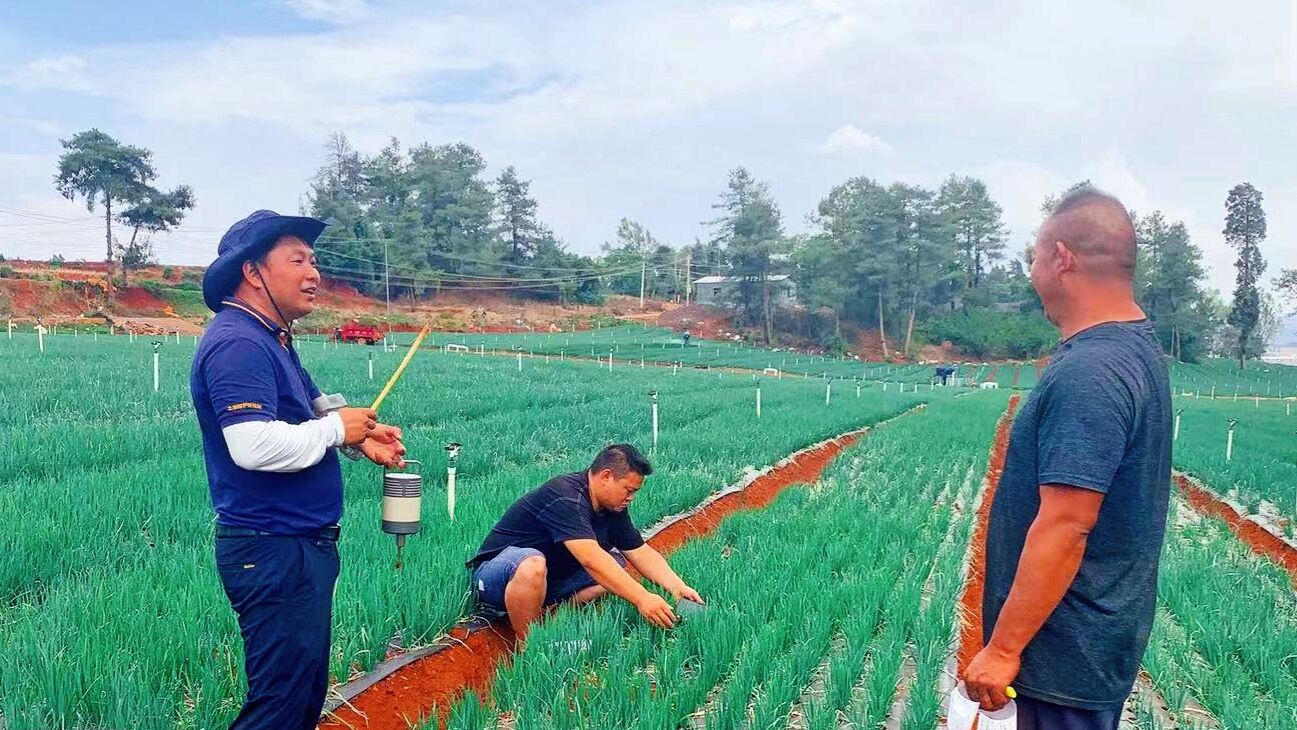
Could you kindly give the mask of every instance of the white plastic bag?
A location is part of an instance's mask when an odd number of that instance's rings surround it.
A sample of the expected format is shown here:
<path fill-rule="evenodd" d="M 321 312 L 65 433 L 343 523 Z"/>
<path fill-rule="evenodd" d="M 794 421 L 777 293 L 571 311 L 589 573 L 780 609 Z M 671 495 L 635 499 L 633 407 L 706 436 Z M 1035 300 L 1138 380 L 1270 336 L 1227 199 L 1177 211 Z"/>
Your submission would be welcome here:
<path fill-rule="evenodd" d="M 979 703 L 967 696 L 965 684 L 961 680 L 952 691 L 949 698 L 946 725 L 949 730 L 973 730 L 975 721 L 977 730 L 1016 730 L 1017 726 L 1015 701 L 1010 700 L 1008 704 L 999 710 L 992 712 L 980 710 Z"/>

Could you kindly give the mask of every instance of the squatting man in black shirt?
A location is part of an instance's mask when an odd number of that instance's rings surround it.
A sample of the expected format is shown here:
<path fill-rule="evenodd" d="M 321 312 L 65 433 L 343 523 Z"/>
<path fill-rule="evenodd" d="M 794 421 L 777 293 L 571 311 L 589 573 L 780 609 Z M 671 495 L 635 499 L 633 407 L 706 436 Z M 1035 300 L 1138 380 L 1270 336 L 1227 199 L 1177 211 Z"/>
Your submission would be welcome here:
<path fill-rule="evenodd" d="M 655 549 L 644 542 L 626 510 L 653 469 L 645 457 L 630 444 L 614 444 L 601 451 L 586 471 L 557 476 L 514 502 L 490 532 L 470 562 L 472 589 L 480 606 L 497 615 L 506 615 L 520 640 L 525 640 L 530 625 L 539 618 L 544 608 L 564 602 L 583 604 L 610 592 L 631 603 L 648 622 L 665 629 L 674 626 L 677 617 L 668 601 L 646 589 L 624 568 L 628 562 L 644 577 L 668 591 L 674 598 L 703 603 L 699 594 L 682 580 Z"/>

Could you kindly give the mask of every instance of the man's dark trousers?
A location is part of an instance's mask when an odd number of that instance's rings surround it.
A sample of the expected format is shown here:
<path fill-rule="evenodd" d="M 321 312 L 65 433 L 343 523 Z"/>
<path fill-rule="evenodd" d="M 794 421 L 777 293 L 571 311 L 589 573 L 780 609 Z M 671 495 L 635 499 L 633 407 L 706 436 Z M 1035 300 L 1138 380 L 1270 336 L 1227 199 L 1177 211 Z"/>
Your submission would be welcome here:
<path fill-rule="evenodd" d="M 236 613 L 244 643 L 248 694 L 241 712 L 231 726 L 231 730 L 267 730 L 314 729 L 318 724 L 328 683 L 332 595 L 340 567 L 335 537 L 278 536 L 217 528 L 216 557 L 218 571 L 226 593 Z"/>

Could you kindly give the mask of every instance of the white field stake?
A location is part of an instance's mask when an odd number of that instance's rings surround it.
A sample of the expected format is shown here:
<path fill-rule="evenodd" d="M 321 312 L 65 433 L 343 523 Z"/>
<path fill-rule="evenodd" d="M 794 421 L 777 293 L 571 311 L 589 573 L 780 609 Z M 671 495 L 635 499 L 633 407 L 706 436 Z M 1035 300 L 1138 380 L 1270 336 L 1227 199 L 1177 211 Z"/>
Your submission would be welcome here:
<path fill-rule="evenodd" d="M 368 379 L 372 381 L 373 379 L 373 364 L 372 351 L 368 355 Z"/>
<path fill-rule="evenodd" d="M 761 403 L 762 405 L 761 388 L 758 380 L 756 388 L 756 417 L 759 419 L 761 416 Z"/>
<path fill-rule="evenodd" d="M 1232 460 L 1232 451 L 1234 439 L 1234 431 L 1237 421 L 1234 419 L 1230 419 L 1227 435 L 1226 456 L 1227 463 Z"/>
<path fill-rule="evenodd" d="M 520 349 L 517 354 L 517 368 L 520 373 L 522 369 L 522 355 Z"/>
<path fill-rule="evenodd" d="M 1173 442 L 1178 441 L 1179 431 L 1180 433 L 1181 416 L 1183 409 L 1179 409 L 1176 413 L 1173 430 Z"/>
<path fill-rule="evenodd" d="M 13 323 L 11 319 L 7 320 L 8 340 L 12 340 L 12 334 L 14 327 Z"/>
<path fill-rule="evenodd" d="M 861 386 L 859 382 L 857 382 L 856 385 L 856 397 L 860 399 L 861 393 Z"/>
<path fill-rule="evenodd" d="M 158 392 L 160 383 L 159 374 L 159 350 L 161 343 L 159 342 L 154 342 L 153 345 L 154 349 L 153 356 L 153 388 L 154 392 Z"/>
<path fill-rule="evenodd" d="M 652 424 L 652 440 L 653 448 L 655 451 L 658 443 L 659 423 L 658 398 L 658 392 L 654 390 L 650 391 Z"/>
<path fill-rule="evenodd" d="M 38 343 L 39 352 L 44 353 L 43 337 L 45 329 L 42 325 L 37 325 Z"/>
<path fill-rule="evenodd" d="M 827 405 L 830 403 L 831 393 L 831 389 L 832 381 L 826 381 L 825 405 Z"/>
<path fill-rule="evenodd" d="M 450 443 L 445 448 L 448 454 L 447 471 L 447 508 L 450 521 L 453 522 L 455 518 L 457 461 L 458 456 L 461 445 L 457 443 Z"/>

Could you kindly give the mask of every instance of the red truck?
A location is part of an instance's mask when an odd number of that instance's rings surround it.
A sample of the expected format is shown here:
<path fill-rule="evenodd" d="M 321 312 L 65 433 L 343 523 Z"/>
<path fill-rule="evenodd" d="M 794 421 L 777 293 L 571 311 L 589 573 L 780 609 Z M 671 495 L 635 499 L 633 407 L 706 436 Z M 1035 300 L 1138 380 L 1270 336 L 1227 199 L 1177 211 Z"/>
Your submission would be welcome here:
<path fill-rule="evenodd" d="M 346 324 L 335 330 L 335 339 L 340 342 L 362 342 L 369 345 L 375 344 L 383 339 L 383 333 L 377 327 L 353 323 Z"/>

